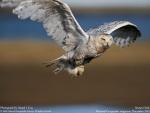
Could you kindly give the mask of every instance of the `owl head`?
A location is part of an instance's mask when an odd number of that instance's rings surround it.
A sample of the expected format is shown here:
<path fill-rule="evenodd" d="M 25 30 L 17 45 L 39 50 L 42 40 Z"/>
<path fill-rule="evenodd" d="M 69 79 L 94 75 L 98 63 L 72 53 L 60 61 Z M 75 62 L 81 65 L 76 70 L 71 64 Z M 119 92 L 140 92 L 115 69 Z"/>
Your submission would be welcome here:
<path fill-rule="evenodd" d="M 97 37 L 99 42 L 100 43 L 104 46 L 106 47 L 110 47 L 113 43 L 113 37 L 111 35 L 105 34 L 103 34 Z"/>

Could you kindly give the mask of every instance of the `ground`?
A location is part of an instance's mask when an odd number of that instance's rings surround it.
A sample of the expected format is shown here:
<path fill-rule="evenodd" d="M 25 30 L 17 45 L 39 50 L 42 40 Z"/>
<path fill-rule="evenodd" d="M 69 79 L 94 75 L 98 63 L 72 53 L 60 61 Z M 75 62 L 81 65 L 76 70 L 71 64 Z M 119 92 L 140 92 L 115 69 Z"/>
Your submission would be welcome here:
<path fill-rule="evenodd" d="M 98 103 L 124 105 L 136 105 L 140 103 L 142 105 L 146 105 L 150 104 L 150 92 L 149 88 L 150 84 L 150 51 L 149 53 L 150 43 L 148 42 L 138 42 L 127 48 L 119 48 L 114 46 L 105 53 L 102 57 L 95 60 L 86 66 L 86 70 L 83 76 L 78 78 L 73 78 L 65 72 L 55 75 L 52 73 L 52 69 L 48 69 L 44 67 L 43 63 L 56 58 L 60 56 L 64 52 L 55 45 L 48 42 L 32 41 L 20 41 L 16 42 L 6 41 L 1 41 L 0 44 L 0 100 L 0 104 L 37 104 L 51 105 L 72 104 L 93 104 Z"/>

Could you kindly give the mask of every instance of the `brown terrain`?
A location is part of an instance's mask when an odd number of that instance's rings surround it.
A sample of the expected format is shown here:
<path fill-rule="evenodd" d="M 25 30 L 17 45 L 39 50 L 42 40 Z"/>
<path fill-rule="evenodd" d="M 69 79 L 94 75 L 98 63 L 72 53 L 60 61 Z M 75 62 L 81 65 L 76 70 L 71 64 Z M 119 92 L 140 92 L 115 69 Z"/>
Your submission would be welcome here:
<path fill-rule="evenodd" d="M 76 78 L 72 77 L 65 72 L 55 75 L 52 73 L 52 69 L 46 68 L 43 63 L 56 58 L 60 56 L 63 52 L 60 48 L 47 42 L 29 41 L 16 42 L 6 41 L 1 41 L 0 44 L 0 104 L 7 105 L 23 105 L 27 104 L 36 105 L 53 105 L 76 104 L 92 104 L 103 103 L 107 104 L 128 105 L 146 105 L 150 104 L 150 42 L 140 42 L 133 45 L 127 48 L 119 48 L 114 46 L 110 49 L 100 58 L 93 61 L 86 66 L 86 70 L 83 76 Z"/>

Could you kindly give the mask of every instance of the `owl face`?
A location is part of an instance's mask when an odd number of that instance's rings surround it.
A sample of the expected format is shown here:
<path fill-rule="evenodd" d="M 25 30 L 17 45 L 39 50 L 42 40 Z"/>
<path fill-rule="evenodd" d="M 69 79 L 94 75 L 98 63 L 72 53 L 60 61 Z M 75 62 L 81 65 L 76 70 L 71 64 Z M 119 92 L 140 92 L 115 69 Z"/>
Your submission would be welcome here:
<path fill-rule="evenodd" d="M 102 36 L 98 37 L 99 43 L 100 41 L 102 45 L 106 47 L 108 46 L 109 48 L 113 43 L 113 37 L 110 35 L 100 35 Z"/>

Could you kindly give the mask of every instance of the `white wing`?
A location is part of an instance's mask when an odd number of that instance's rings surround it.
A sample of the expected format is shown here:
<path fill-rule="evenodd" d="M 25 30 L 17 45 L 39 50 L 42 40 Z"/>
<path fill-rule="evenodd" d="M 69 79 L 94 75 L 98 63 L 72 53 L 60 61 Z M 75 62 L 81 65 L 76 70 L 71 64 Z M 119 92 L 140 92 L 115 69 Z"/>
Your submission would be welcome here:
<path fill-rule="evenodd" d="M 1 5 L 3 7 L 7 6 L 12 7 L 16 6 L 16 7 L 13 11 L 14 14 L 18 15 L 18 18 L 22 19 L 26 19 L 29 18 L 34 21 L 42 22 L 44 27 L 46 30 L 49 36 L 52 36 L 52 39 L 54 39 L 56 43 L 62 47 L 65 51 L 69 51 L 75 48 L 80 43 L 82 43 L 88 40 L 88 36 L 87 35 L 80 26 L 73 15 L 68 5 L 59 0 L 2 0 Z"/>
<path fill-rule="evenodd" d="M 9 7 L 13 8 L 17 6 L 17 4 L 18 6 L 20 2 L 24 0 L 1 0 L 0 6 L 3 7 Z"/>
<path fill-rule="evenodd" d="M 133 24 L 127 21 L 116 21 L 114 22 L 108 23 L 101 26 L 97 28 L 89 30 L 88 33 L 90 35 L 99 35 L 104 33 L 107 34 L 111 34 L 113 36 L 114 42 L 117 45 L 121 47 L 127 46 L 132 43 L 139 37 L 141 36 L 141 34 L 136 25 Z"/>

